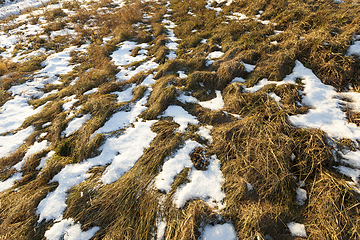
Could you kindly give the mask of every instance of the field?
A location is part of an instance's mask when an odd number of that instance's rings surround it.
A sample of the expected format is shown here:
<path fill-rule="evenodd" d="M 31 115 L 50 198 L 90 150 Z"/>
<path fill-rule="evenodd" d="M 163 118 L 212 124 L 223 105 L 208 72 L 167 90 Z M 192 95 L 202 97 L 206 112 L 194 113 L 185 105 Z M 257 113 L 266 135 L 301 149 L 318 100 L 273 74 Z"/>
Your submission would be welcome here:
<path fill-rule="evenodd" d="M 360 239 L 360 2 L 355 0 L 266 0 L 90 0 L 16 1 L 0 0 L 0 127 L 0 239 L 86 240 L 91 239 L 222 239 L 226 240 L 241 239 L 265 240 L 278 239 Z"/>

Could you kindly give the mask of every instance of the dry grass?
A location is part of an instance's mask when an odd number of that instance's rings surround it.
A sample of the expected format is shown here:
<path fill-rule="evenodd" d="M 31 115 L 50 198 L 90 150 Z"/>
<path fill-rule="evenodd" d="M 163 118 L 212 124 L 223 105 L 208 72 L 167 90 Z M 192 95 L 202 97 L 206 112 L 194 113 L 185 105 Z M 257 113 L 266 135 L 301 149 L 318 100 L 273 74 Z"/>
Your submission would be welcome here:
<path fill-rule="evenodd" d="M 40 133 L 48 131 L 45 139 L 53 143 L 52 147 L 29 158 L 22 169 L 24 178 L 11 189 L 0 193 L 0 239 L 43 239 L 44 232 L 52 226 L 52 222 L 37 224 L 36 207 L 49 191 L 55 190 L 57 183 L 48 183 L 63 167 L 97 155 L 106 137 L 100 134 L 90 138 L 115 112 L 126 109 L 143 96 L 148 89 L 144 86 L 135 86 L 131 102 L 118 103 L 113 92 L 125 90 L 134 84 L 140 85 L 151 72 L 142 72 L 123 82 L 116 80 L 117 67 L 111 61 L 110 54 L 117 49 L 118 44 L 126 40 L 149 44 L 147 60 L 153 58 L 161 65 L 156 71 L 154 84 L 146 105 L 148 109 L 141 114 L 142 119 L 159 119 L 160 114 L 171 104 L 179 104 L 202 123 L 215 126 L 212 132 L 215 141 L 210 145 L 196 134 L 198 126 L 191 125 L 185 134 L 175 132 L 178 125 L 167 118 L 159 120 L 151 129 L 158 135 L 134 166 L 116 182 L 108 185 L 99 185 L 99 178 L 107 166 L 97 166 L 89 170 L 91 177 L 69 190 L 64 217 L 71 217 L 82 224 L 83 231 L 95 226 L 102 227 L 92 239 L 150 239 L 156 230 L 155 223 L 159 216 L 165 217 L 167 224 L 165 239 L 197 239 L 204 225 L 232 222 L 240 239 L 263 239 L 267 233 L 275 239 L 293 239 L 285 223 L 293 221 L 305 224 L 309 239 L 360 239 L 358 194 L 349 187 L 342 176 L 336 173 L 332 167 L 335 163 L 326 135 L 320 130 L 294 128 L 286 118 L 291 115 L 307 113 L 308 107 L 299 106 L 301 85 L 270 85 L 255 93 L 244 93 L 243 87 L 253 85 L 263 78 L 279 81 L 292 71 L 296 59 L 308 67 L 325 83 L 340 89 L 346 89 L 350 82 L 355 89 L 359 89 L 360 59 L 345 55 L 354 35 L 360 33 L 359 8 L 348 1 L 343 4 L 334 4 L 333 0 L 311 1 L 241 0 L 227 6 L 213 2 L 212 7 L 222 6 L 224 10 L 218 14 L 205 8 L 206 1 L 172 0 L 170 18 L 177 26 L 174 31 L 179 40 L 176 60 L 166 59 L 169 52 L 167 31 L 162 21 L 167 10 L 164 2 L 129 1 L 127 7 L 117 10 L 111 1 L 103 0 L 84 10 L 77 1 L 65 2 L 63 7 L 77 12 L 65 20 L 66 13 L 59 9 L 44 12 L 45 17 L 53 22 L 45 27 L 45 33 L 62 29 L 70 22 L 76 25 L 77 37 L 61 36 L 48 41 L 38 36 L 31 37 L 27 42 L 32 44 L 30 51 L 44 47 L 48 50 L 60 51 L 71 45 L 80 45 L 89 40 L 91 44 L 86 53 L 71 52 L 71 64 L 78 64 L 70 74 L 60 76 L 62 85 L 45 85 L 45 93 L 58 88 L 58 93 L 42 99 L 34 99 L 29 103 L 35 108 L 51 101 L 41 112 L 26 119 L 22 127 L 35 126 L 36 130 L 16 152 L 0 160 L 0 180 L 6 180 L 16 171 L 9 168 L 19 162 Z M 165 159 L 173 153 L 185 139 L 194 139 L 204 144 L 207 152 L 218 156 L 225 179 L 226 209 L 219 214 L 199 199 L 191 200 L 180 210 L 173 205 L 173 196 L 178 187 L 187 182 L 190 169 L 186 168 L 175 178 L 170 194 L 166 195 L 153 189 L 153 179 L 158 174 Z M 5 90 L 31 79 L 31 74 L 40 68 L 45 57 L 37 57 L 21 64 L 0 60 L 0 107 L 12 96 Z M 91 114 L 91 119 L 70 137 L 64 138 L 61 134 L 70 120 L 62 110 L 63 98 L 75 94 L 79 101 L 76 106 L 82 106 L 75 114 Z M 215 97 L 215 90 L 221 90 L 225 103 L 224 111 L 242 116 L 241 120 L 219 111 L 212 111 L 197 104 L 182 104 L 175 98 L 180 90 L 187 91 L 201 102 Z M 308 199 L 303 207 L 295 204 L 297 182 L 305 180 Z M 230 21 L 225 17 L 231 11 L 245 13 L 249 18 L 240 22 Z M 206 66 L 206 56 L 212 51 L 221 51 L 225 54 L 210 66 Z M 50 149 L 57 153 L 47 163 L 40 174 L 36 167 Z M 264 25 L 252 19 L 260 10 L 264 12 L 260 18 L 277 24 Z M 359 125 L 358 114 L 347 109 L 348 120 Z M 206 168 L 206 157 L 195 154 L 191 158 L 201 158 L 199 169 Z M 256 65 L 254 72 L 246 73 L 243 63 Z M 273 92 L 282 98 L 281 104 L 276 103 L 268 94 Z M 16 47 L 14 54 L 26 49 L 26 43 L 21 42 Z M 247 83 L 230 83 L 234 77 L 244 77 Z M 83 97 L 83 93 L 96 87 L 98 92 Z M 185 71 L 188 77 L 179 79 L 177 71 Z M 11 30 L 18 26 L 8 23 L 5 30 Z M 103 38 L 110 36 L 114 37 L 104 45 Z M 140 49 L 136 47 L 131 54 L 136 57 Z M 43 130 L 43 123 L 51 121 L 51 125 Z M 95 30 L 84 27 L 91 25 L 100 26 Z M 339 145 L 351 146 L 345 139 Z M 148 19 L 141 18 L 145 13 L 152 17 Z M 251 184 L 255 190 L 248 190 L 247 183 Z M 109 7 L 110 13 L 98 9 Z M 275 30 L 283 30 L 282 34 L 275 34 Z M 138 66 L 143 62 L 136 62 L 130 66 Z M 277 40 L 278 46 L 269 43 Z M 78 77 L 76 84 L 69 84 Z M 207 43 L 200 43 L 202 39 L 207 39 Z M 162 207 L 159 199 L 165 200 Z M 146 29 L 149 23 L 152 29 Z M 188 14 L 189 9 L 194 15 Z"/>

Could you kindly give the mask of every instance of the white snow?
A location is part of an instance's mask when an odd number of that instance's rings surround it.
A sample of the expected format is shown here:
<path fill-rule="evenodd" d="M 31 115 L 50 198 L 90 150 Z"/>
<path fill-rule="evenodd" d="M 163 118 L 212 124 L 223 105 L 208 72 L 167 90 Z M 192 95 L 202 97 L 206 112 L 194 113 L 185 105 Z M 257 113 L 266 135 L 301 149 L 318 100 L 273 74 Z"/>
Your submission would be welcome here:
<path fill-rule="evenodd" d="M 89 90 L 82 94 L 84 95 L 88 95 L 94 93 L 98 91 L 98 88 L 94 88 L 90 90 Z"/>
<path fill-rule="evenodd" d="M 164 236 L 167 224 L 166 221 L 160 218 L 161 219 L 157 219 L 157 232 L 156 237 L 157 235 L 157 240 L 163 240 L 164 238 Z"/>
<path fill-rule="evenodd" d="M 33 109 L 33 107 L 28 104 L 28 100 L 26 98 L 19 96 L 15 96 L 14 98 L 8 101 L 1 107 L 0 112 L 0 134 L 3 133 L 14 130 L 20 127 L 27 117 L 31 116 L 38 113 L 42 110 L 43 106 L 38 107 L 37 109 Z"/>
<path fill-rule="evenodd" d="M 282 97 L 280 97 L 274 93 L 270 93 L 269 96 L 270 97 L 274 99 L 278 104 L 280 104 L 281 98 Z"/>
<path fill-rule="evenodd" d="M 282 82 L 270 81 L 266 79 L 261 80 L 258 84 L 250 88 L 246 88 L 246 91 L 255 92 L 259 90 L 264 86 L 270 84 L 275 84 L 277 85 L 290 83 L 295 84 L 295 80 L 298 78 L 302 79 L 302 83 L 304 84 L 304 95 L 302 101 L 304 103 L 311 108 L 308 113 L 299 115 L 290 116 L 289 119 L 294 125 L 298 126 L 314 128 L 319 128 L 325 131 L 333 137 L 354 139 L 352 140 L 360 139 L 360 129 L 355 124 L 349 123 L 346 118 L 346 114 L 338 107 L 342 101 L 334 97 L 339 95 L 333 87 L 322 83 L 311 70 L 306 68 L 298 61 L 296 61 L 296 65 L 292 73 L 284 78 Z"/>
<path fill-rule="evenodd" d="M 244 14 L 236 12 L 232 13 L 232 15 L 225 16 L 231 20 L 235 20 L 239 21 L 249 18 Z"/>
<path fill-rule="evenodd" d="M 174 203 L 178 208 L 182 208 L 185 204 L 187 200 L 198 198 L 202 199 L 209 205 L 221 209 L 225 206 L 221 203 L 225 196 L 224 192 L 221 189 L 222 185 L 225 181 L 225 180 L 220 169 L 220 162 L 214 154 L 211 158 L 210 163 L 206 171 L 192 169 L 190 175 L 190 182 L 185 184 L 184 186 L 178 188 L 174 196 Z"/>
<path fill-rule="evenodd" d="M 79 118 L 75 118 L 71 120 L 68 124 L 67 128 L 62 132 L 62 135 L 65 135 L 66 138 L 76 131 L 81 128 L 84 123 L 89 119 L 90 119 L 90 114 L 87 114 Z"/>
<path fill-rule="evenodd" d="M 246 182 L 246 186 L 248 191 L 253 191 L 254 189 L 252 185 L 250 183 Z"/>
<path fill-rule="evenodd" d="M 132 92 L 134 88 L 135 87 L 130 87 L 125 90 L 121 92 L 112 92 L 118 96 L 117 99 L 118 102 L 124 102 L 132 100 L 133 97 Z"/>
<path fill-rule="evenodd" d="M 59 36 L 67 35 L 71 35 L 71 37 L 72 37 L 77 35 L 77 32 L 75 30 L 71 29 L 63 28 L 65 29 L 63 29 L 56 31 L 52 31 L 50 35 L 51 39 L 52 38 Z"/>
<path fill-rule="evenodd" d="M 149 146 L 152 141 L 157 135 L 151 131 L 150 128 L 157 120 L 151 120 L 153 121 L 139 122 L 134 123 L 135 128 L 128 128 L 123 136 L 119 137 L 116 142 L 117 146 L 118 144 L 117 150 L 118 154 L 114 158 L 111 164 L 107 168 L 101 179 L 105 184 L 110 184 L 118 179 L 132 167 L 143 154 L 143 150 Z"/>
<path fill-rule="evenodd" d="M 212 59 L 216 59 L 221 57 L 225 54 L 223 52 L 219 51 L 216 51 L 209 53 L 206 58 L 211 60 Z"/>
<path fill-rule="evenodd" d="M 76 99 L 75 100 L 76 95 L 73 95 L 69 97 L 65 97 L 64 100 L 66 101 L 70 101 L 65 103 L 64 102 L 63 107 L 64 111 L 69 111 L 73 105 L 74 104 L 78 101 L 80 100 Z"/>
<path fill-rule="evenodd" d="M 221 94 L 221 91 L 217 90 L 216 91 L 216 98 L 212 99 L 208 101 L 200 102 L 198 102 L 202 107 L 210 109 L 215 111 L 216 110 L 222 109 L 224 106 L 224 101 Z"/>
<path fill-rule="evenodd" d="M 25 164 L 26 160 L 30 158 L 32 155 L 42 151 L 49 147 L 50 143 L 46 140 L 39 142 L 35 142 L 28 150 L 22 160 L 23 161 L 21 161 L 12 167 L 14 168 L 18 171 L 20 171 L 24 164 Z"/>
<path fill-rule="evenodd" d="M 20 13 L 26 9 L 32 7 L 38 7 L 50 1 L 48 0 L 39 1 L 37 0 L 16 0 L 14 1 L 6 0 L 5 3 L 6 4 L 0 5 L 0 19 L 4 18 L 11 15 L 16 15 Z"/>
<path fill-rule="evenodd" d="M 12 135 L 2 136 L 0 136 L 0 158 L 7 156 L 10 153 L 15 150 L 24 143 L 27 138 L 35 131 L 34 127 L 30 126 L 28 128 L 21 130 L 16 133 Z"/>
<path fill-rule="evenodd" d="M 301 188 L 297 188 L 296 191 L 296 201 L 295 201 L 297 205 L 301 206 L 304 205 L 307 199 L 307 194 L 306 190 L 305 190 Z"/>
<path fill-rule="evenodd" d="M 64 240 L 88 240 L 101 228 L 97 227 L 94 227 L 85 232 L 84 233 L 81 229 L 81 225 L 79 223 L 75 224 L 73 218 L 68 218 L 70 219 L 66 219 L 56 222 L 47 232 L 46 230 L 45 235 L 46 239 L 51 240 L 60 240 L 62 236 Z"/>
<path fill-rule="evenodd" d="M 199 135 L 206 139 L 211 143 L 212 142 L 211 129 L 214 127 L 210 125 L 206 125 L 204 126 L 200 126 L 198 131 L 197 132 Z"/>
<path fill-rule="evenodd" d="M 170 41 L 165 44 L 166 47 L 170 49 L 170 53 L 166 56 L 170 59 L 175 59 L 177 55 L 176 55 L 175 51 L 179 48 L 177 48 L 178 44 L 176 41 L 181 40 L 176 37 L 174 31 L 172 30 L 176 27 L 175 23 L 167 19 L 163 19 L 162 23 L 164 24 L 168 31 L 168 38 Z"/>
<path fill-rule="evenodd" d="M 42 158 L 39 165 L 36 169 L 38 170 L 42 168 L 46 163 L 47 160 L 54 156 L 55 152 L 56 151 L 50 151 L 46 156 Z"/>
<path fill-rule="evenodd" d="M 254 71 L 254 70 L 256 66 L 254 65 L 249 64 L 242 62 L 243 66 L 244 64 L 245 70 L 245 71 L 250 72 Z"/>
<path fill-rule="evenodd" d="M 198 103 L 198 100 L 194 97 L 186 95 L 183 92 L 178 98 L 178 100 L 182 102 L 183 103 L 189 102 L 192 103 Z"/>
<path fill-rule="evenodd" d="M 241 77 L 236 77 L 230 82 L 232 83 L 237 82 L 241 83 L 245 83 L 245 79 Z"/>
<path fill-rule="evenodd" d="M 135 57 L 131 56 L 131 52 L 135 47 L 145 48 L 149 45 L 145 43 L 141 44 L 137 44 L 136 42 L 128 41 L 123 41 L 120 46 L 118 50 L 114 51 L 111 55 L 111 57 L 116 65 L 123 66 L 123 65 L 127 65 L 134 62 L 139 61 L 145 60 L 147 56 L 143 54 L 140 54 L 136 56 Z"/>
<path fill-rule="evenodd" d="M 111 132 L 122 128 L 125 127 L 131 123 L 132 123 L 138 118 L 136 117 L 148 108 L 144 106 L 147 102 L 147 99 L 150 94 L 150 91 L 147 91 L 143 98 L 142 98 L 134 105 L 130 111 L 120 111 L 112 115 L 110 119 L 104 124 L 104 126 L 99 129 L 94 133 L 98 134 L 104 133 Z"/>
<path fill-rule="evenodd" d="M 66 207 L 65 201 L 68 189 L 84 181 L 90 175 L 86 172 L 91 168 L 97 165 L 104 165 L 110 163 L 114 160 L 114 164 L 110 165 L 102 177 L 103 183 L 110 183 L 115 180 L 132 166 L 142 154 L 143 150 L 147 147 L 155 136 L 150 129 L 151 125 L 156 122 L 154 119 L 153 121 L 139 122 L 134 123 L 134 128 L 128 128 L 123 135 L 117 138 L 117 137 L 108 138 L 105 143 L 101 148 L 102 151 L 100 155 L 94 158 L 89 159 L 79 164 L 70 164 L 65 166 L 50 182 L 58 182 L 59 184 L 55 191 L 48 194 L 46 198 L 42 200 L 38 206 L 37 212 L 40 216 L 39 221 L 40 223 L 42 220 L 61 219 L 62 214 Z M 122 166 L 117 164 L 127 164 Z M 124 158 L 129 157 L 128 160 Z"/>
<path fill-rule="evenodd" d="M 179 74 L 179 78 L 184 78 L 189 77 L 183 72 L 185 71 L 178 71 L 177 73 Z"/>
<path fill-rule="evenodd" d="M 192 140 L 187 140 L 182 148 L 178 150 L 175 154 L 165 161 L 163 165 L 162 170 L 155 178 L 155 187 L 165 192 L 169 193 L 171 189 L 171 185 L 173 182 L 175 177 L 186 167 L 190 168 L 193 164 L 190 158 L 190 153 L 197 147 L 201 146 L 200 144 Z"/>
<path fill-rule="evenodd" d="M 307 238 L 306 229 L 305 231 L 305 226 L 302 224 L 297 223 L 293 222 L 289 222 L 291 223 L 287 223 L 287 225 L 290 231 L 292 236 L 298 237 L 302 237 Z"/>
<path fill-rule="evenodd" d="M 348 50 L 347 55 L 355 55 L 360 56 L 360 35 L 358 35 L 354 37 L 354 43 L 350 46 Z"/>
<path fill-rule="evenodd" d="M 22 173 L 18 172 L 14 174 L 9 178 L 3 182 L 0 182 L 0 192 L 2 192 L 10 188 L 14 185 L 14 182 L 22 179 Z"/>
<path fill-rule="evenodd" d="M 169 116 L 173 117 L 173 121 L 179 124 L 179 132 L 184 132 L 189 123 L 194 124 L 198 124 L 198 121 L 196 117 L 191 115 L 185 110 L 180 106 L 172 105 L 170 105 L 165 111 L 163 115 L 161 116 Z"/>
<path fill-rule="evenodd" d="M 73 46 L 68 48 L 61 52 L 57 53 L 54 54 L 50 56 L 42 63 L 45 67 L 38 72 L 38 75 L 44 77 L 51 77 L 67 73 L 73 70 L 74 65 L 69 65 L 69 61 L 71 60 L 70 53 L 72 51 L 85 51 L 88 46 L 89 45 L 85 44 L 78 48 L 79 47 Z"/>
<path fill-rule="evenodd" d="M 199 239 L 202 240 L 235 240 L 237 239 L 237 235 L 235 229 L 233 225 L 229 223 L 224 223 L 226 224 L 217 224 L 213 226 L 211 225 L 207 225 L 203 231 Z"/>

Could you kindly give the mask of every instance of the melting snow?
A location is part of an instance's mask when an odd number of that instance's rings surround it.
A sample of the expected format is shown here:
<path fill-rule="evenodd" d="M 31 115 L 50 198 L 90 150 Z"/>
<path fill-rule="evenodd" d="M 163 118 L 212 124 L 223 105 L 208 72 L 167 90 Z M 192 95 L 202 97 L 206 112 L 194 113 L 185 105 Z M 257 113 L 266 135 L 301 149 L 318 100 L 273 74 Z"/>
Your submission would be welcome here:
<path fill-rule="evenodd" d="M 168 107 L 162 116 L 169 116 L 173 117 L 173 121 L 174 121 L 180 125 L 179 127 L 179 131 L 182 132 L 184 132 L 189 123 L 194 124 L 198 124 L 198 121 L 196 117 L 191 115 L 180 106 L 179 106 L 172 105 Z"/>
<path fill-rule="evenodd" d="M 217 90 L 216 91 L 216 98 L 213 99 L 208 101 L 203 102 L 199 102 L 199 103 L 202 107 L 207 108 L 213 110 L 218 110 L 223 108 L 224 106 L 224 102 L 221 93 L 221 91 Z"/>
<path fill-rule="evenodd" d="M 151 142 L 156 135 L 150 129 L 151 125 L 155 123 L 156 119 L 152 121 L 140 122 L 134 122 L 134 128 L 130 127 L 125 131 L 125 133 L 117 138 L 116 137 L 108 138 L 105 143 L 101 148 L 102 151 L 100 155 L 94 158 L 89 159 L 79 164 L 70 164 L 65 166 L 50 182 L 58 182 L 59 184 L 55 191 L 48 194 L 46 198 L 42 200 L 38 206 L 37 213 L 40 215 L 39 222 L 43 220 L 60 219 L 62 218 L 62 214 L 66 207 L 65 198 L 66 200 L 67 191 L 72 187 L 79 184 L 91 175 L 86 173 L 90 168 L 99 165 L 111 164 L 101 178 L 102 181 L 107 184 L 117 180 L 120 176 L 130 169 L 142 155 L 144 149 L 148 147 Z"/>
<path fill-rule="evenodd" d="M 114 131 L 122 128 L 134 122 L 137 118 L 137 116 L 147 109 L 148 108 L 144 105 L 147 103 L 147 99 L 150 94 L 150 90 L 144 95 L 145 96 L 136 103 L 131 111 L 120 111 L 112 115 L 110 119 L 104 124 L 104 126 L 97 130 L 95 133 L 105 133 Z"/>
<path fill-rule="evenodd" d="M 49 240 L 59 240 L 63 237 L 64 240 L 88 240 L 101 228 L 97 227 L 94 227 L 85 232 L 84 233 L 81 229 L 81 225 L 79 223 L 75 224 L 73 218 L 68 218 L 70 219 L 65 219 L 55 223 L 49 230 L 45 232 L 45 237 Z"/>
<path fill-rule="evenodd" d="M 224 223 L 226 224 L 217 224 L 213 226 L 211 225 L 207 225 L 201 235 L 199 239 L 202 240 L 220 240 L 218 239 L 227 240 L 235 240 L 237 239 L 237 235 L 235 229 L 233 225 L 229 223 Z"/>
<path fill-rule="evenodd" d="M 88 95 L 94 93 L 98 91 L 98 88 L 94 88 L 82 94 L 84 95 Z"/>
<path fill-rule="evenodd" d="M 38 109 L 33 109 L 33 107 L 28 104 L 28 100 L 26 98 L 19 96 L 15 96 L 14 98 L 8 101 L 1 107 L 0 112 L 0 123 L 1 121 L 0 130 L 0 134 L 3 133 L 14 130 L 20 127 L 26 118 L 33 115 L 38 113 L 42 110 L 43 106 L 36 108 Z"/>
<path fill-rule="evenodd" d="M 21 145 L 22 145 L 27 138 L 35 131 L 34 127 L 30 126 L 28 128 L 21 130 L 16 133 L 12 135 L 2 136 L 0 136 L 0 158 L 4 157 L 11 152 L 15 150 Z"/>
<path fill-rule="evenodd" d="M 152 120 L 154 121 L 138 122 L 134 123 L 135 128 L 128 128 L 125 134 L 117 139 L 116 143 L 114 143 L 118 145 L 117 150 L 118 154 L 114 158 L 111 164 L 107 168 L 101 179 L 105 184 L 110 184 L 118 179 L 131 168 L 142 155 L 144 149 L 148 147 L 152 141 L 157 135 L 151 131 L 150 128 L 157 120 Z"/>
<path fill-rule="evenodd" d="M 14 185 L 14 182 L 22 179 L 22 173 L 18 172 L 14 174 L 12 175 L 14 176 L 12 176 L 3 182 L 0 182 L 0 192 L 4 191 L 10 188 Z"/>
<path fill-rule="evenodd" d="M 49 147 L 50 145 L 47 140 L 45 140 L 41 142 L 36 142 L 30 147 L 25 155 L 21 161 L 12 167 L 14 168 L 18 171 L 20 171 L 24 164 L 25 164 L 26 160 L 30 158 L 32 155 L 42 151 Z"/>
<path fill-rule="evenodd" d="M 62 135 L 65 135 L 66 138 L 76 131 L 81 128 L 84 123 L 89 119 L 90 119 L 90 114 L 87 114 L 79 118 L 75 118 L 70 121 L 67 127 L 63 132 Z"/>
<path fill-rule="evenodd" d="M 301 188 L 297 188 L 296 191 L 296 201 L 295 201 L 297 205 L 301 206 L 304 205 L 307 199 L 307 194 L 306 190 L 305 190 Z"/>
<path fill-rule="evenodd" d="M 298 237 L 302 237 L 307 238 L 306 229 L 305 231 L 305 226 L 302 224 L 297 223 L 293 222 L 291 222 L 287 224 L 288 227 L 290 231 L 292 236 Z"/>
<path fill-rule="evenodd" d="M 223 177 L 222 173 L 220 169 L 220 162 L 215 155 L 211 157 L 210 164 L 206 171 L 192 169 L 190 175 L 190 182 L 179 188 L 176 192 L 174 196 L 174 203 L 178 208 L 182 208 L 185 204 L 187 200 L 197 198 L 203 199 L 209 205 L 213 207 L 217 207 L 221 210 L 225 206 L 221 203 L 225 196 L 224 192 L 221 189 L 222 185 L 225 181 Z"/>
<path fill-rule="evenodd" d="M 245 70 L 245 71 L 250 72 L 254 71 L 254 70 L 256 66 L 254 65 L 249 64 L 242 62 L 243 66 L 244 64 Z"/>
<path fill-rule="evenodd" d="M 202 146 L 196 142 L 191 140 L 187 140 L 184 146 L 175 153 L 175 155 L 166 160 L 163 165 L 162 170 L 159 174 L 155 179 L 155 186 L 159 189 L 168 193 L 169 193 L 171 189 L 171 185 L 173 182 L 175 177 L 186 167 L 190 168 L 193 164 L 190 158 L 190 153 L 197 147 Z"/>
<path fill-rule="evenodd" d="M 198 131 L 197 133 L 204 138 L 210 141 L 211 144 L 212 141 L 211 130 L 213 127 L 214 126 L 207 125 L 205 126 L 200 126 Z"/>
<path fill-rule="evenodd" d="M 355 55 L 360 56 L 360 35 L 356 35 L 354 38 L 354 42 L 353 45 L 350 46 L 348 50 L 347 55 Z"/>
<path fill-rule="evenodd" d="M 46 156 L 42 158 L 39 165 L 36 169 L 38 170 L 42 168 L 46 163 L 47 160 L 54 156 L 55 152 L 56 151 L 50 151 Z"/>
<path fill-rule="evenodd" d="M 225 54 L 223 52 L 219 51 L 215 51 L 213 52 L 212 52 L 207 55 L 207 59 L 216 59 L 221 57 Z"/>

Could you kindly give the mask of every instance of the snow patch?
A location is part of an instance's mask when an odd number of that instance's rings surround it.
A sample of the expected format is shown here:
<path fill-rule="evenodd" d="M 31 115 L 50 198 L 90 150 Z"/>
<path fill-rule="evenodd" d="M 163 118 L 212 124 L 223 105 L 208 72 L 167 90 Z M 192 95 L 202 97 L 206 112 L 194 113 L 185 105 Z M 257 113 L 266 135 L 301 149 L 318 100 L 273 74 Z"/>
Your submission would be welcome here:
<path fill-rule="evenodd" d="M 222 202 L 225 196 L 224 192 L 221 189 L 222 185 L 225 181 L 220 168 L 220 162 L 214 154 L 211 158 L 210 163 L 206 171 L 192 169 L 190 175 L 190 182 L 179 188 L 176 192 L 174 196 L 174 203 L 178 208 L 182 208 L 185 204 L 187 200 L 192 199 L 199 198 L 205 201 L 209 205 L 221 209 L 225 207 L 221 202 Z"/>
<path fill-rule="evenodd" d="M 67 127 L 62 133 L 62 135 L 65 135 L 65 137 L 68 137 L 76 131 L 81 128 L 84 123 L 89 119 L 90 119 L 90 114 L 87 114 L 79 118 L 75 118 L 70 121 Z"/>
<path fill-rule="evenodd" d="M 213 99 L 208 101 L 200 102 L 199 103 L 202 107 L 210 109 L 214 111 L 217 110 L 222 109 L 224 106 L 224 101 L 221 94 L 221 91 L 217 90 L 216 91 L 216 98 Z"/>
<path fill-rule="evenodd" d="M 173 121 L 179 124 L 179 132 L 184 132 L 189 123 L 194 124 L 198 124 L 198 121 L 196 117 L 191 115 L 185 110 L 180 106 L 179 106 L 172 105 L 167 108 L 162 116 L 169 116 L 173 117 Z"/>
<path fill-rule="evenodd" d="M 293 222 L 289 222 L 291 223 L 287 223 L 287 225 L 290 231 L 292 236 L 297 237 L 302 237 L 307 238 L 306 229 L 305 231 L 305 226 L 302 224 L 297 223 Z"/>
<path fill-rule="evenodd" d="M 227 240 L 235 240 L 237 239 L 237 235 L 235 229 L 233 225 L 229 223 L 224 223 L 226 224 L 217 224 L 213 226 L 211 225 L 207 225 L 204 229 L 199 239 L 202 240 L 220 240 L 218 239 Z"/>

